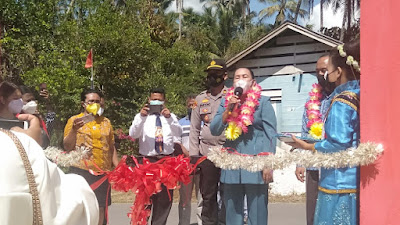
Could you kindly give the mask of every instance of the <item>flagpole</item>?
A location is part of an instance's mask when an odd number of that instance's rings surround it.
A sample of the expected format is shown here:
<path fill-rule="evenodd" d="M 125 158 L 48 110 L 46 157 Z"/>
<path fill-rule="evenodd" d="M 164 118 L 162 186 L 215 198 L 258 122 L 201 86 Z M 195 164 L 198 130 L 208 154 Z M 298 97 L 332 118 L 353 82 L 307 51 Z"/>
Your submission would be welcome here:
<path fill-rule="evenodd" d="M 91 88 L 93 91 L 94 87 L 94 68 L 93 70 L 94 65 L 93 65 L 94 63 L 93 62 L 94 56 L 93 58 L 94 54 L 93 56 L 93 51 L 91 48 L 91 53 L 92 53 L 91 57 L 92 59 L 91 74 Z"/>
<path fill-rule="evenodd" d="M 91 89 L 94 89 L 94 73 L 93 66 L 92 64 L 91 71 Z"/>

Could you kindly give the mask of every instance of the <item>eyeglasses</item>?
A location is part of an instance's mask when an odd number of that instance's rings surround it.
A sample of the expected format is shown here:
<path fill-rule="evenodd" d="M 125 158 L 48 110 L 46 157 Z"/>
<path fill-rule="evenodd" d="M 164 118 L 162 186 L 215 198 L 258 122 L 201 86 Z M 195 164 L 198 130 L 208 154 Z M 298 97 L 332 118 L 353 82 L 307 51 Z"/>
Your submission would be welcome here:
<path fill-rule="evenodd" d="M 324 75 L 324 79 L 327 80 L 328 76 L 337 70 L 336 68 L 335 70 L 334 70 L 330 72 L 327 71 L 329 70 L 325 71 Z"/>

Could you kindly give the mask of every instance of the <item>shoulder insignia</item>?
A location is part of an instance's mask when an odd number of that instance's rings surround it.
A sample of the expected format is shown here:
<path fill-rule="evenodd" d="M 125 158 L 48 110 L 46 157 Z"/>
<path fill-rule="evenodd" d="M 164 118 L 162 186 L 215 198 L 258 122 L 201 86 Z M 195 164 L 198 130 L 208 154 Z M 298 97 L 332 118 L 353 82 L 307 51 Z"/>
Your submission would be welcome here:
<path fill-rule="evenodd" d="M 359 112 L 360 102 L 360 98 L 354 93 L 349 91 L 345 91 L 339 94 L 334 97 L 331 103 L 331 107 L 332 106 L 334 102 L 341 102 L 346 104 L 353 108 L 358 114 Z"/>
<path fill-rule="evenodd" d="M 197 101 L 194 101 L 193 106 L 192 104 L 192 109 L 195 109 L 197 106 Z"/>

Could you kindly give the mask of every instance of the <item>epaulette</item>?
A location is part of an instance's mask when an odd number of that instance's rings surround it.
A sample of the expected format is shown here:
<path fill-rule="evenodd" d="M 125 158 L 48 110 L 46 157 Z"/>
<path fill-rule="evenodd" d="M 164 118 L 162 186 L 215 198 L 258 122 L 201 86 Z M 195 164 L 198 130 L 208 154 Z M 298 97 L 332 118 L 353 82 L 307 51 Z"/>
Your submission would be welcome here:
<path fill-rule="evenodd" d="M 359 113 L 360 103 L 360 99 L 358 95 L 353 92 L 349 91 L 344 91 L 334 97 L 331 103 L 331 107 L 334 102 L 341 102 L 346 104 L 353 108 L 353 109 Z"/>

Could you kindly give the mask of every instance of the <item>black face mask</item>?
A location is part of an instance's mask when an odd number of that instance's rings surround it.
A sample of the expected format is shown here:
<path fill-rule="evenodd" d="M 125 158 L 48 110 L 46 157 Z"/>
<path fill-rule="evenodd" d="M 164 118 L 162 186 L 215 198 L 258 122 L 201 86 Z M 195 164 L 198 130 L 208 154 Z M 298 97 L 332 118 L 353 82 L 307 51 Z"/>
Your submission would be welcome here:
<path fill-rule="evenodd" d="M 208 76 L 207 79 L 207 85 L 210 87 L 216 87 L 221 85 L 224 81 L 223 76 Z"/>
<path fill-rule="evenodd" d="M 187 114 L 189 121 L 191 118 L 192 108 L 188 108 L 187 110 Z"/>
<path fill-rule="evenodd" d="M 324 92 L 328 95 L 329 95 L 334 91 L 335 87 L 336 87 L 335 82 L 329 82 L 329 80 L 325 80 L 324 77 L 325 76 L 317 75 L 318 82 L 322 87 Z"/>

